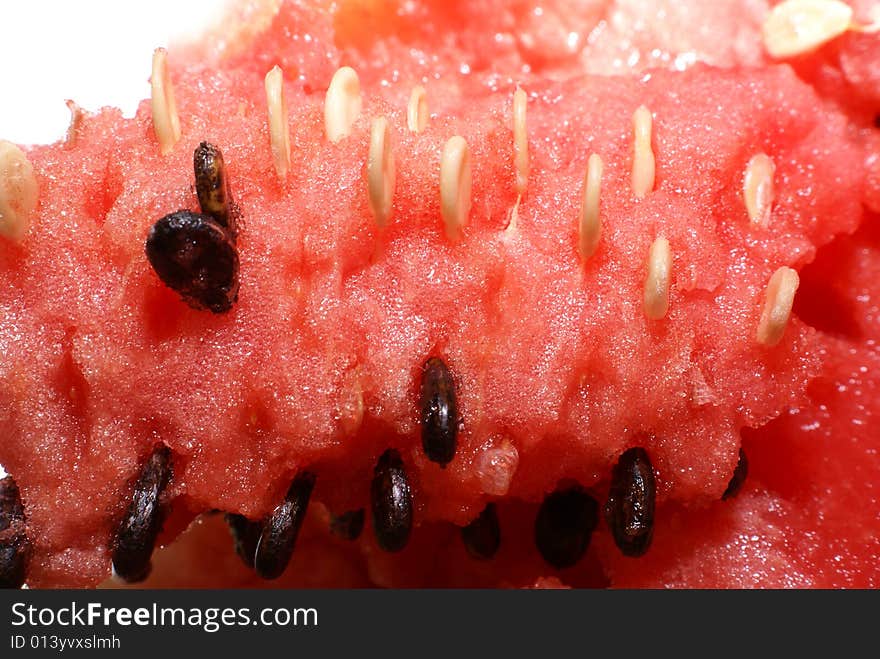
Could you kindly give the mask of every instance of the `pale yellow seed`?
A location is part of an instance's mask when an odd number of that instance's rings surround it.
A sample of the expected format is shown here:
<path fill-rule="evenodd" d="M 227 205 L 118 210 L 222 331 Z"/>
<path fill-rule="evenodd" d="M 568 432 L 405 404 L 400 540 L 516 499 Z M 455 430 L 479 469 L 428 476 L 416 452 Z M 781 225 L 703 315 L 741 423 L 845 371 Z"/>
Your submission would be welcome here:
<path fill-rule="evenodd" d="M 0 140 L 0 234 L 14 241 L 21 241 L 27 233 L 38 199 L 38 186 L 32 165 L 23 151 L 11 142 Z"/>
<path fill-rule="evenodd" d="M 337 405 L 340 424 L 344 433 L 350 436 L 356 434 L 362 425 L 365 409 L 362 386 L 356 372 L 346 377 L 343 385 L 340 389 Z"/>
<path fill-rule="evenodd" d="M 799 285 L 799 277 L 797 271 L 783 265 L 772 276 L 767 286 L 764 307 L 759 322 L 757 332 L 757 340 L 761 345 L 773 346 L 779 343 L 783 336 L 789 320 L 796 291 Z"/>
<path fill-rule="evenodd" d="M 508 219 L 508 223 L 503 233 L 502 238 L 506 243 L 518 237 L 518 228 L 519 216 L 518 218 L 519 207 L 522 200 L 522 196 L 518 196 L 516 202 L 509 212 Z"/>
<path fill-rule="evenodd" d="M 70 147 L 75 146 L 81 130 L 84 117 L 84 112 L 82 108 L 72 100 L 66 100 L 65 102 L 71 115 L 65 139 L 65 146 Z"/>
<path fill-rule="evenodd" d="M 748 217 L 753 225 L 764 227 L 768 227 L 775 194 L 774 187 L 775 164 L 771 157 L 763 153 L 759 153 L 752 157 L 746 167 L 743 182 L 743 195 Z"/>
<path fill-rule="evenodd" d="M 516 177 L 516 190 L 519 195 L 525 194 L 529 172 L 529 162 L 528 139 L 526 120 L 527 104 L 527 93 L 518 86 L 513 97 L 513 124 L 514 146 L 514 166 Z"/>
<path fill-rule="evenodd" d="M 667 313 L 669 306 L 669 294 L 672 260 L 669 242 L 664 237 L 658 237 L 653 243 L 650 248 L 647 265 L 647 275 L 644 286 L 644 312 L 648 319 L 655 320 L 662 319 Z"/>
<path fill-rule="evenodd" d="M 161 156 L 169 153 L 180 138 L 180 124 L 175 101 L 173 88 L 168 75 L 167 64 L 167 51 L 163 48 L 157 48 L 154 52 L 152 60 L 151 89 L 151 105 L 154 130 L 159 143 Z"/>
<path fill-rule="evenodd" d="M 350 135 L 352 128 L 360 113 L 362 105 L 360 83 L 356 72 L 350 67 L 345 66 L 337 70 L 332 78 L 326 94 L 324 111 L 326 135 L 329 141 L 336 143 Z"/>
<path fill-rule="evenodd" d="M 652 138 L 652 114 L 646 106 L 640 106 L 633 115 L 633 136 L 634 140 L 632 174 L 632 190 L 637 198 L 642 198 L 653 190 L 655 179 L 655 159 L 651 144 Z"/>
<path fill-rule="evenodd" d="M 276 65 L 265 75 L 265 87 L 267 103 L 269 136 L 274 166 L 277 174 L 281 181 L 285 179 L 290 168 L 290 143 L 287 107 L 283 92 L 283 71 Z"/>
<path fill-rule="evenodd" d="M 407 126 L 409 131 L 415 133 L 420 133 L 424 131 L 427 126 L 429 118 L 429 113 L 426 90 L 421 86 L 416 86 L 411 93 L 407 109 Z"/>
<path fill-rule="evenodd" d="M 600 241 L 602 228 L 600 214 L 600 203 L 601 181 L 604 166 L 601 157 L 594 153 L 589 157 L 586 174 L 584 178 L 581 211 L 579 221 L 579 252 L 582 259 L 586 261 L 594 254 L 598 247 Z"/>
<path fill-rule="evenodd" d="M 367 166 L 367 179 L 370 208 L 379 227 L 386 226 L 391 216 L 396 179 L 396 171 L 395 160 L 391 140 L 389 124 L 385 117 L 378 117 L 372 121 L 370 144 Z"/>
<path fill-rule="evenodd" d="M 444 146 L 441 158 L 440 175 L 440 197 L 441 213 L 447 237 L 453 242 L 460 237 L 461 229 L 467 224 L 471 207 L 472 175 L 469 150 L 467 143 L 462 136 L 452 136 Z"/>
<path fill-rule="evenodd" d="M 851 26 L 853 14 L 852 7 L 839 0 L 786 0 L 772 8 L 765 20 L 762 31 L 765 48 L 772 57 L 781 59 L 807 53 L 845 33 Z"/>

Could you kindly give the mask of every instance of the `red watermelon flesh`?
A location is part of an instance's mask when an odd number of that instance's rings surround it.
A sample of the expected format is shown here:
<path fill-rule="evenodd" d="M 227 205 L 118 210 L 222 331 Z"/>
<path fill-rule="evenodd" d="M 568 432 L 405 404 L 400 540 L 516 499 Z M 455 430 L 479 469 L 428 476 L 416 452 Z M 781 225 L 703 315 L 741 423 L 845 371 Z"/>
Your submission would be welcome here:
<path fill-rule="evenodd" d="M 762 67 L 776 62 L 765 51 L 762 27 L 771 8 L 782 0 L 717 0 L 713 2 L 670 0 L 429 0 L 415 2 L 347 0 L 339 3 L 288 2 L 259 14 L 266 27 L 257 38 L 247 23 L 239 38 L 226 38 L 220 45 L 210 40 L 198 56 L 219 59 L 226 65 L 248 67 L 259 75 L 277 63 L 311 90 L 320 89 L 339 63 L 353 65 L 371 82 L 425 82 L 457 75 L 476 76 L 497 84 L 532 73 L 561 80 L 577 73 L 627 76 L 656 69 L 682 70 L 701 62 L 717 67 Z M 875 64 L 880 54 L 878 34 L 850 31 L 810 52 L 787 59 L 804 79 L 864 122 L 880 111 L 880 81 Z M 877 23 L 875 0 L 848 0 L 856 25 L 869 26 Z"/>
<path fill-rule="evenodd" d="M 734 500 L 716 502 L 704 510 L 694 511 L 671 505 L 658 515 L 657 532 L 650 553 L 640 560 L 622 558 L 605 536 L 598 536 L 599 550 L 614 587 L 679 587 L 742 588 L 747 587 L 880 588 L 878 525 L 880 521 L 880 383 L 877 378 L 880 359 L 876 345 L 857 347 L 843 340 L 826 339 L 825 370 L 810 386 L 808 402 L 762 428 L 744 433 L 744 447 L 749 457 L 749 481 L 746 489 Z"/>
<path fill-rule="evenodd" d="M 277 184 L 269 153 L 261 78 L 247 59 L 222 73 L 199 65 L 173 67 L 184 138 L 167 158 L 158 155 L 147 103 L 131 122 L 110 111 L 85 118 L 73 144 L 31 150 L 41 190 L 41 204 L 26 243 L 3 250 L 4 385 L 0 399 L 9 434 L 0 458 L 22 487 L 36 546 L 29 584 L 87 585 L 107 574 L 106 546 L 139 463 L 159 438 L 175 451 L 174 504 L 182 518 L 210 507 L 260 516 L 278 502 L 295 470 L 307 466 L 320 474 L 316 496 L 337 510 L 364 504 L 374 458 L 389 445 L 401 447 L 414 481 L 418 521 L 467 523 L 491 496 L 536 502 L 562 478 L 600 487 L 621 449 L 638 441 L 655 457 L 661 500 L 690 504 L 720 496 L 735 464 L 741 426 L 759 426 L 799 400 L 820 359 L 819 342 L 809 329 L 795 321 L 776 349 L 758 348 L 753 338 L 766 281 L 779 264 L 802 265 L 837 233 L 853 231 L 860 218 L 865 174 L 849 164 L 865 160 L 865 145 L 785 67 L 729 73 L 697 66 L 685 73 L 656 72 L 648 79 L 576 78 L 563 83 L 528 79 L 532 174 L 515 229 L 507 227 L 514 202 L 509 104 L 512 85 L 459 75 L 430 86 L 440 114 L 421 137 L 406 134 L 402 106 L 411 82 L 372 83 L 365 65 L 365 108 L 352 136 L 336 147 L 323 141 L 321 95 L 297 79 L 286 86 L 296 167 L 285 185 Z M 233 312 L 220 318 L 191 310 L 157 280 L 142 253 L 147 228 L 162 214 L 193 205 L 191 152 L 201 139 L 214 140 L 225 152 L 233 192 L 243 211 L 241 297 Z M 415 398 L 416 369 L 433 349 L 447 357 L 460 385 L 464 430 L 457 457 L 445 471 L 427 462 L 418 445 Z M 467 137 L 475 159 L 474 211 L 461 244 L 448 245 L 439 222 L 436 192 L 440 146 L 456 131 Z M 381 113 L 392 119 L 399 170 L 395 220 L 383 235 L 372 226 L 362 182 L 369 116 Z M 607 228 L 599 253 L 585 268 L 577 259 L 574 219 L 586 158 L 595 149 L 607 162 L 602 198 Z M 739 191 L 744 164 L 758 151 L 772 152 L 778 168 L 777 209 L 769 231 L 749 230 Z M 647 247 L 660 231 L 671 240 L 675 257 L 671 313 L 657 328 L 643 318 L 640 299 Z M 632 110 L 644 102 L 654 111 L 657 190 L 641 203 L 633 202 L 629 189 Z M 366 410 L 361 427 L 353 434 L 340 414 L 359 387 Z"/>

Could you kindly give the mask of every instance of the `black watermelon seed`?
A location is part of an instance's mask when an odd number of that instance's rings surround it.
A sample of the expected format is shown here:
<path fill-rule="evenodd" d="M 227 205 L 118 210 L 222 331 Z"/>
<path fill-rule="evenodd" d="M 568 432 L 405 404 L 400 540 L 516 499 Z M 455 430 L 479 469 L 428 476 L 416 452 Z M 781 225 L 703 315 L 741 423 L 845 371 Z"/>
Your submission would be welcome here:
<path fill-rule="evenodd" d="M 299 531 L 305 518 L 309 502 L 315 481 L 315 475 L 309 472 L 302 472 L 295 477 L 284 500 L 267 519 L 264 525 L 256 547 L 254 562 L 254 567 L 258 575 L 267 580 L 279 577 L 285 570 L 292 556 Z"/>
<path fill-rule="evenodd" d="M 167 511 L 161 497 L 173 477 L 170 449 L 163 445 L 156 447 L 146 462 L 135 485 L 130 503 L 124 516 L 117 529 L 112 548 L 112 559 L 114 570 L 119 577 L 128 582 L 141 581 L 147 577 L 150 571 L 150 562 L 156 539 L 161 530 Z"/>
<path fill-rule="evenodd" d="M 253 568 L 257 545 L 262 532 L 263 526 L 260 522 L 251 520 L 241 514 L 226 513 L 225 520 L 229 527 L 233 538 L 234 547 L 237 554 L 248 567 Z"/>
<path fill-rule="evenodd" d="M 453 377 L 443 360 L 437 357 L 431 357 L 423 366 L 420 394 L 422 446 L 428 459 L 443 466 L 447 465 L 453 458 L 455 453 L 458 433 L 457 396 Z"/>
<path fill-rule="evenodd" d="M 189 305 L 197 309 L 207 309 L 215 313 L 227 312 L 237 299 L 239 284 L 238 278 L 239 262 L 237 250 L 230 234 L 211 217 L 185 210 L 181 210 L 163 217 L 152 226 L 145 247 L 146 254 L 155 272 L 166 285 L 178 292 Z"/>
<path fill-rule="evenodd" d="M 339 515 L 334 515 L 331 520 L 330 527 L 332 533 L 346 540 L 355 540 L 361 535 L 365 519 L 365 510 L 363 508 L 355 510 L 348 511 Z"/>
<path fill-rule="evenodd" d="M 471 557 L 481 560 L 491 559 L 499 549 L 501 540 L 501 533 L 499 519 L 497 513 L 497 506 L 493 503 L 489 503 L 477 518 L 461 529 L 461 535 L 465 548 Z"/>
<path fill-rule="evenodd" d="M 616 544 L 624 555 L 632 557 L 644 556 L 650 545 L 653 537 L 656 492 L 655 476 L 648 454 L 643 448 L 630 448 L 622 454 L 612 472 L 610 491 L 605 507 L 605 517 Z"/>
<path fill-rule="evenodd" d="M 193 161 L 197 195 L 202 213 L 212 216 L 220 225 L 228 229 L 231 235 L 235 236 L 234 216 L 230 211 L 231 200 L 228 190 L 225 164 L 221 150 L 214 145 L 207 142 L 201 142 L 194 152 Z"/>
<path fill-rule="evenodd" d="M 725 491 L 722 496 L 722 500 L 726 500 L 735 497 L 741 489 L 748 475 L 748 461 L 744 450 L 740 447 L 738 461 L 733 474 Z"/>
<path fill-rule="evenodd" d="M 880 128 L 880 114 L 876 114 L 874 118 L 874 125 L 876 128 Z"/>
<path fill-rule="evenodd" d="M 569 488 L 555 491 L 546 497 L 540 507 L 535 520 L 535 543 L 544 560 L 553 567 L 560 569 L 573 566 L 581 559 L 589 546 L 592 534 L 598 522 L 598 503 L 582 486 L 574 486 Z"/>
<path fill-rule="evenodd" d="M 371 506 L 375 536 L 380 547 L 387 552 L 396 552 L 402 550 L 408 542 L 413 522 L 412 495 L 403 462 L 398 451 L 389 448 L 380 457 L 374 470 L 374 475 L 371 485 Z"/>
<path fill-rule="evenodd" d="M 26 520 L 19 490 L 12 476 L 7 476 L 0 480 L 0 588 L 8 589 L 19 588 L 24 584 L 31 547 L 26 532 Z"/>

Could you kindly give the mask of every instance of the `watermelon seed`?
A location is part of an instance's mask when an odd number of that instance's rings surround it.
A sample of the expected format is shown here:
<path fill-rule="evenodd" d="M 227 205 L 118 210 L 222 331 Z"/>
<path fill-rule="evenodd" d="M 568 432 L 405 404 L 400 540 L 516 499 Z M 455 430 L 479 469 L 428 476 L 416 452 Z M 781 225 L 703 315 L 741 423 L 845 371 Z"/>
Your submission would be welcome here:
<path fill-rule="evenodd" d="M 592 534 L 598 522 L 598 503 L 582 486 L 576 485 L 571 487 L 555 491 L 546 497 L 539 508 L 534 525 L 535 544 L 540 554 L 546 562 L 557 569 L 561 569 L 573 566 L 582 558 L 589 546 Z"/>
<path fill-rule="evenodd" d="M 646 106 L 642 105 L 633 113 L 633 135 L 634 139 L 633 160 L 631 180 L 632 190 L 636 197 L 640 199 L 644 197 L 653 189 L 655 180 L 655 157 L 651 146 L 652 136 L 652 126 L 653 120 L 651 112 Z"/>
<path fill-rule="evenodd" d="M 332 533 L 344 539 L 352 541 L 357 539 L 361 535 L 365 519 L 365 510 L 361 507 L 360 509 L 348 511 L 338 515 L 334 515 L 331 519 L 330 528 Z"/>
<path fill-rule="evenodd" d="M 231 235 L 235 237 L 236 229 L 230 211 L 230 203 L 224 158 L 220 149 L 207 142 L 201 142 L 194 152 L 193 161 L 197 195 L 202 213 L 212 216 L 222 226 L 228 229 Z"/>
<path fill-rule="evenodd" d="M 115 574 L 127 582 L 141 581 L 148 576 L 150 569 L 150 561 L 156 539 L 162 527 L 166 514 L 166 507 L 162 501 L 162 496 L 173 476 L 170 448 L 160 444 L 153 451 L 143 466 L 134 488 L 131 500 L 124 516 L 117 529 L 112 546 L 112 563 Z"/>
<path fill-rule="evenodd" d="M 587 169 L 584 180 L 581 210 L 579 221 L 579 250 L 581 258 L 585 261 L 593 255 L 598 247 L 601 236 L 600 199 L 601 185 L 601 179 L 603 172 L 603 162 L 600 156 L 594 153 L 589 157 Z"/>
<path fill-rule="evenodd" d="M 275 509 L 265 522 L 255 550 L 254 567 L 258 575 L 265 579 L 274 579 L 280 576 L 286 568 L 292 555 L 300 528 L 304 520 L 315 481 L 315 475 L 306 471 L 297 475 L 292 482 L 283 502 Z"/>
<path fill-rule="evenodd" d="M 413 521 L 412 494 L 405 468 L 399 452 L 394 449 L 388 449 L 380 457 L 374 469 L 374 474 L 371 485 L 371 507 L 375 537 L 381 549 L 388 552 L 399 552 L 407 545 L 412 528 Z"/>
<path fill-rule="evenodd" d="M 672 260 L 669 242 L 664 237 L 659 237 L 651 244 L 647 265 L 647 275 L 644 286 L 644 312 L 648 319 L 657 320 L 664 318 L 669 309 L 669 291 Z"/>
<path fill-rule="evenodd" d="M 367 174 L 368 192 L 370 207 L 377 224 L 381 228 L 387 225 L 392 213 L 392 206 L 396 180 L 396 171 L 395 160 L 391 142 L 389 123 L 385 117 L 377 117 L 372 123 L 369 152 L 367 164 Z"/>
<path fill-rule="evenodd" d="M 237 555 L 239 556 L 246 566 L 253 568 L 257 545 L 262 531 L 262 523 L 251 520 L 241 514 L 226 513 L 225 520 L 230 529 L 233 538 L 234 546 Z"/>
<path fill-rule="evenodd" d="M 365 409 L 363 394 L 363 389 L 360 379 L 359 371 L 355 369 L 347 374 L 338 391 L 336 415 L 345 434 L 351 436 L 355 434 L 361 426 L 364 417 Z"/>
<path fill-rule="evenodd" d="M 65 147 L 70 148 L 75 146 L 82 128 L 85 111 L 76 103 L 72 100 L 67 99 L 65 102 L 71 115 L 69 124 L 65 139 Z"/>
<path fill-rule="evenodd" d="M 622 454 L 612 471 L 610 491 L 604 510 L 605 517 L 616 544 L 624 555 L 637 558 L 647 552 L 653 536 L 656 492 L 655 476 L 649 456 L 643 448 L 638 447 L 629 449 Z"/>
<path fill-rule="evenodd" d="M 151 83 L 151 105 L 154 130 L 159 142 L 161 156 L 167 155 L 178 141 L 181 133 L 180 124 L 175 101 L 173 88 L 167 71 L 167 51 L 163 48 L 158 48 L 153 52 Z"/>
<path fill-rule="evenodd" d="M 461 529 L 461 537 L 467 553 L 472 557 L 479 560 L 489 560 L 496 554 L 500 546 L 501 538 L 500 524 L 495 503 L 489 503 L 477 518 Z"/>
<path fill-rule="evenodd" d="M 424 364 L 420 383 L 421 433 L 423 449 L 428 459 L 444 467 L 453 459 L 456 448 L 459 423 L 457 408 L 457 396 L 454 378 L 443 360 L 438 357 L 431 357 Z"/>
<path fill-rule="evenodd" d="M 807 53 L 843 34 L 852 27 L 853 9 L 841 0 L 785 0 L 770 11 L 763 25 L 762 33 L 766 50 L 773 58 L 785 58 Z"/>
<path fill-rule="evenodd" d="M 239 258 L 236 247 L 228 231 L 222 227 L 211 217 L 186 210 L 182 210 L 165 216 L 155 223 L 148 236 L 145 247 L 147 257 L 156 273 L 167 286 L 178 292 L 189 305 L 197 309 L 207 309 L 215 313 L 227 312 L 237 299 Z"/>
<path fill-rule="evenodd" d="M 287 107 L 283 92 L 283 72 L 276 64 L 266 75 L 264 81 L 267 103 L 269 137 L 274 166 L 279 179 L 285 180 L 290 167 L 290 144 Z"/>
<path fill-rule="evenodd" d="M 335 144 L 350 135 L 352 128 L 360 113 L 362 104 L 360 84 L 357 74 L 351 67 L 344 66 L 337 70 L 332 78 L 325 97 L 324 115 L 325 119 L 325 131 L 328 139 Z"/>
<path fill-rule="evenodd" d="M 423 132 L 427 126 L 429 118 L 429 113 L 427 101 L 427 96 L 425 88 L 421 86 L 416 86 L 411 93 L 407 109 L 407 124 L 409 132 L 418 133 Z"/>
<path fill-rule="evenodd" d="M 467 224 L 471 207 L 472 175 L 468 144 L 462 136 L 454 136 L 445 143 L 442 154 L 440 168 L 440 192 L 441 212 L 447 237 L 451 241 L 455 241 L 460 237 L 461 229 Z"/>
<path fill-rule="evenodd" d="M 764 227 L 769 225 L 771 209 L 774 199 L 774 183 L 775 165 L 772 159 L 767 154 L 759 153 L 752 157 L 747 165 L 743 182 L 743 195 L 749 219 L 753 225 Z"/>
<path fill-rule="evenodd" d="M 26 575 L 27 563 L 32 549 L 26 533 L 26 520 L 18 486 L 12 477 L 7 475 L 0 480 L 0 588 L 19 588 L 23 585 Z"/>
<path fill-rule="evenodd" d="M 740 447 L 738 461 L 733 474 L 729 482 L 727 487 L 722 496 L 722 500 L 727 500 L 736 496 L 741 489 L 748 475 L 748 461 L 744 450 Z"/>
<path fill-rule="evenodd" d="M 779 343 L 785 331 L 791 312 L 796 291 L 799 285 L 799 277 L 796 271 L 783 265 L 772 276 L 766 289 L 765 304 L 759 321 L 757 333 L 757 340 L 761 345 L 773 346 Z"/>
<path fill-rule="evenodd" d="M 525 194 L 529 171 L 529 163 L 528 140 L 526 120 L 527 104 L 527 93 L 518 86 L 513 96 L 513 124 L 514 146 L 514 167 L 516 174 L 516 191 L 521 196 Z"/>
<path fill-rule="evenodd" d="M 502 235 L 502 239 L 506 242 L 516 239 L 518 232 L 518 225 L 519 219 L 518 217 L 522 196 L 518 195 L 517 199 L 513 206 L 510 210 L 508 216 L 508 222 Z"/>
<path fill-rule="evenodd" d="M 32 165 L 23 151 L 11 142 L 0 140 L 0 234 L 14 241 L 22 241 L 29 228 L 32 214 L 36 207 L 38 199 L 38 186 Z"/>

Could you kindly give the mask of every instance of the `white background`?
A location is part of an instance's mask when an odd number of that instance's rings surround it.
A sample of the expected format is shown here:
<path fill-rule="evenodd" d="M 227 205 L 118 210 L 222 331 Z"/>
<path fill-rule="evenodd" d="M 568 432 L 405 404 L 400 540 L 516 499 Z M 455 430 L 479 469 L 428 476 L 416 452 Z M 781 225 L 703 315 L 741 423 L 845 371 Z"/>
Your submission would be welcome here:
<path fill-rule="evenodd" d="M 71 116 L 64 100 L 72 99 L 85 109 L 94 110 L 107 105 L 121 108 L 126 116 L 132 116 L 139 100 L 149 97 L 149 80 L 152 52 L 156 47 L 198 35 L 201 29 L 215 22 L 227 0 L 147 0 L 139 2 L 104 0 L 55 0 L 44 2 L 33 0 L 0 0 L 0 138 L 21 144 L 48 143 L 64 137 Z"/>

